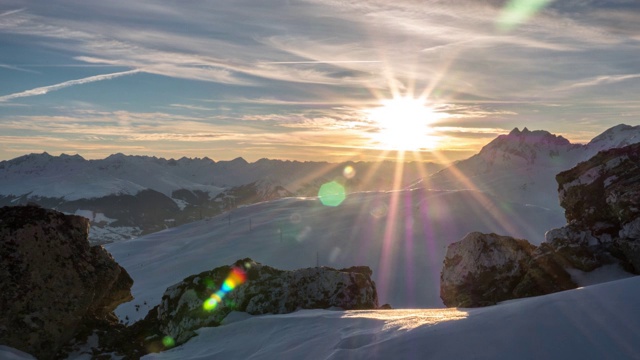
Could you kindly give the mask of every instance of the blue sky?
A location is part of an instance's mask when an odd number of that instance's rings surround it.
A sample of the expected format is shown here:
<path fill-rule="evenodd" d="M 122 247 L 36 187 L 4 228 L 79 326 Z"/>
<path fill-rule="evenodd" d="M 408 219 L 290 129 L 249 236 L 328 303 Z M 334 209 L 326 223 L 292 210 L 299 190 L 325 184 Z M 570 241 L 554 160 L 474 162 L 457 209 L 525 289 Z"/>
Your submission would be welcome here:
<path fill-rule="evenodd" d="M 118 152 L 178 158 L 184 156 L 223 160 L 241 156 L 251 161 L 264 157 L 297 160 L 369 160 L 396 156 L 375 134 L 385 130 L 367 112 L 393 96 L 422 97 L 434 116 L 429 120 L 429 136 L 438 139 L 437 145 L 417 149 L 420 159 L 440 161 L 469 157 L 494 137 L 515 127 L 548 130 L 582 143 L 617 123 L 639 124 L 640 104 L 640 2 L 633 0 L 533 0 L 369 1 L 303 0 L 165 1 L 3 0 L 0 9 L 0 159 L 8 159 L 31 152 L 68 153 L 96 159 Z"/>

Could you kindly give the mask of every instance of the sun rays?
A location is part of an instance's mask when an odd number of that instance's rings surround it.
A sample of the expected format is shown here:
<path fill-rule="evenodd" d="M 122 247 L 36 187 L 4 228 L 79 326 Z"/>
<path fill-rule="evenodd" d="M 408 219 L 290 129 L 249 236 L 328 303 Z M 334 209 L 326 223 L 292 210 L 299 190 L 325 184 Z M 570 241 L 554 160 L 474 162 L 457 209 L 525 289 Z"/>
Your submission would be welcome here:
<path fill-rule="evenodd" d="M 381 101 L 381 106 L 371 109 L 365 111 L 369 120 L 379 127 L 378 132 L 372 137 L 384 148 L 402 151 L 426 149 L 433 149 L 438 145 L 437 137 L 432 135 L 432 130 L 430 126 L 438 117 L 439 115 L 426 105 L 424 99 L 416 98 L 405 96 Z"/>

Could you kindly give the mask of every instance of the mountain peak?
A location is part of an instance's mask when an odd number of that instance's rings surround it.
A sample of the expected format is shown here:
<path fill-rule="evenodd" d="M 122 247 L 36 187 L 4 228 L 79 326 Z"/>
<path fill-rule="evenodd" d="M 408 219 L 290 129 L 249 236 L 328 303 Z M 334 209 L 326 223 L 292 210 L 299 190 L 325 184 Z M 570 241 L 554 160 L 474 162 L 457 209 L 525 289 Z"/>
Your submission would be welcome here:
<path fill-rule="evenodd" d="M 238 157 L 230 161 L 230 163 L 235 164 L 248 164 L 248 163 L 245 159 L 241 157 Z"/>
<path fill-rule="evenodd" d="M 591 140 L 586 146 L 591 150 L 590 155 L 594 155 L 599 151 L 611 148 L 623 147 L 640 141 L 640 125 L 634 126 L 624 124 L 620 124 L 606 130 L 602 133 Z"/>

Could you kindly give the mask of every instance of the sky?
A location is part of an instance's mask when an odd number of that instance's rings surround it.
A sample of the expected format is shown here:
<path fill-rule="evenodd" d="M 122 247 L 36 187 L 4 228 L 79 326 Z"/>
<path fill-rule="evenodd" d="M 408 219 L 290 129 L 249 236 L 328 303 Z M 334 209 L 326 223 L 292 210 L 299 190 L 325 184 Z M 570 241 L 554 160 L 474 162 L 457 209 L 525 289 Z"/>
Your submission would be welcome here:
<path fill-rule="evenodd" d="M 86 158 L 102 158 L 114 153 L 179 158 L 185 156 L 227 160 L 241 156 L 251 162 L 261 158 L 322 161 L 375 160 L 400 156 L 404 159 L 445 162 L 469 157 L 494 138 L 516 127 L 547 130 L 575 142 L 586 142 L 608 128 L 621 123 L 637 125 L 640 111 L 640 3 L 636 0 L 394 0 L 268 0 L 138 0 L 87 1 L 83 0 L 3 0 L 0 6 L 0 161 L 33 152 L 79 154 Z"/>

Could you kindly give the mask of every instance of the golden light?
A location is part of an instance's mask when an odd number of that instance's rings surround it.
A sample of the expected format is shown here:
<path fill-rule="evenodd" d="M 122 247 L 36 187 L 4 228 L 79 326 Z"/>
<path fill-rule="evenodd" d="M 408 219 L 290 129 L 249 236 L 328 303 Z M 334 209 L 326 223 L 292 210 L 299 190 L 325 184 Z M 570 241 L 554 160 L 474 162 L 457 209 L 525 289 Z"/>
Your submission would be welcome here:
<path fill-rule="evenodd" d="M 424 99 L 410 97 L 406 96 L 381 101 L 382 106 L 367 110 L 369 120 L 375 122 L 379 127 L 379 131 L 373 137 L 384 149 L 405 151 L 409 150 L 416 151 L 422 149 L 432 149 L 436 147 L 438 138 L 434 136 L 431 126 L 438 118 L 438 114 L 431 108 L 426 103 Z"/>

